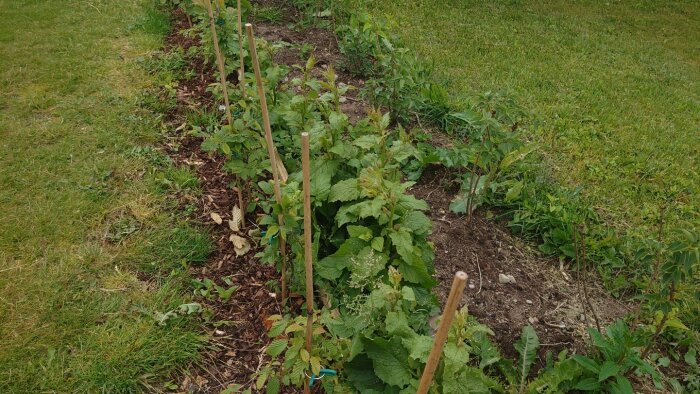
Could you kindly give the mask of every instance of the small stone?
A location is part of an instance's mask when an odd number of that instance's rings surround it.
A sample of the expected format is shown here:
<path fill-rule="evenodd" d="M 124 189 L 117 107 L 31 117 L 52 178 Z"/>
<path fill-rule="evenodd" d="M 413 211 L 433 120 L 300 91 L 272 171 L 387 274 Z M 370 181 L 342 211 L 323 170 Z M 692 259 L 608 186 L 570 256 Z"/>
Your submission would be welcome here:
<path fill-rule="evenodd" d="M 225 332 L 221 330 L 215 330 L 215 334 L 218 335 L 225 335 Z"/>
<path fill-rule="evenodd" d="M 499 275 L 499 283 L 502 284 L 507 284 L 512 283 L 512 284 L 516 283 L 515 279 L 512 275 L 500 274 Z"/>
<path fill-rule="evenodd" d="M 539 322 L 539 319 L 535 317 L 529 317 L 528 320 L 530 324 L 534 324 Z"/>
<path fill-rule="evenodd" d="M 528 304 L 533 304 L 533 302 L 532 301 L 528 299 L 529 300 L 524 301 Z"/>
<path fill-rule="evenodd" d="M 584 314 L 582 314 L 579 316 L 579 320 L 584 321 L 586 320 L 586 318 Z"/>
<path fill-rule="evenodd" d="M 476 286 L 472 283 L 469 283 L 468 286 L 469 289 L 474 289 L 475 287 Z"/>

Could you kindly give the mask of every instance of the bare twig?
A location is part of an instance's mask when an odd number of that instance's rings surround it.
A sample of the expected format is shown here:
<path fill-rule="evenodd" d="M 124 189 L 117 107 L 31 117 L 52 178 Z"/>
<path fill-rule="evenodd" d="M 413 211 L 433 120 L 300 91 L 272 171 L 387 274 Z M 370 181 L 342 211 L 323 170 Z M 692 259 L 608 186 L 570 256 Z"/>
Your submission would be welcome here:
<path fill-rule="evenodd" d="M 478 295 L 482 290 L 482 274 L 480 266 L 479 261 L 478 255 L 475 255 L 475 258 L 478 270 L 479 278 L 479 286 L 478 290 L 476 294 Z"/>

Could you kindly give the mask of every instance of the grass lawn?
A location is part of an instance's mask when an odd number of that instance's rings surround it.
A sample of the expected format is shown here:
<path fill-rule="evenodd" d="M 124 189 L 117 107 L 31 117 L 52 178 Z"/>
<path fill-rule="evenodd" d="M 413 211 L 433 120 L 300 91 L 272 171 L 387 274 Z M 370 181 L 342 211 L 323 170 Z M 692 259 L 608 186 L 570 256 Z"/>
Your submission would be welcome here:
<path fill-rule="evenodd" d="M 609 222 L 620 228 L 641 232 L 654 222 L 662 200 L 670 197 L 674 202 L 667 217 L 672 227 L 700 225 L 700 7 L 697 2 L 613 1 L 513 1 L 503 2 L 455 0 L 393 0 L 373 2 L 375 13 L 384 15 L 399 26 L 395 30 L 413 50 L 427 62 L 434 62 L 438 76 L 448 81 L 450 90 L 456 97 L 466 97 L 490 91 L 506 91 L 529 113 L 526 127 L 531 138 L 540 143 L 543 155 L 563 183 L 583 188 L 583 192 Z"/>
<path fill-rule="evenodd" d="M 180 317 L 158 326 L 155 318 L 190 301 L 183 289 L 188 280 L 180 267 L 205 258 L 210 249 L 209 238 L 176 212 L 167 177 L 183 180 L 183 170 L 173 168 L 166 156 L 147 146 L 160 138 L 157 116 L 138 107 L 140 92 L 155 83 L 154 76 L 145 75 L 137 61 L 159 46 L 170 25 L 166 16 L 153 9 L 153 0 L 100 1 L 48 0 L 24 2 L 0 0 L 0 155 L 0 364 L 0 393 L 75 392 L 135 392 L 195 360 L 204 340 L 191 319 Z M 196 187 L 183 192 L 196 193 Z"/>

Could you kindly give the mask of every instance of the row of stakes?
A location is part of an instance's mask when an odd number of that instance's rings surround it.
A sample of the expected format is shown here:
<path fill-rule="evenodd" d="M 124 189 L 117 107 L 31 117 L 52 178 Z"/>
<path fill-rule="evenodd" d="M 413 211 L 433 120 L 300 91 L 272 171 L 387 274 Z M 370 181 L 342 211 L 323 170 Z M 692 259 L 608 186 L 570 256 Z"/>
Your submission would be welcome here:
<path fill-rule="evenodd" d="M 306 350 L 311 354 L 313 325 L 313 277 L 310 178 L 310 158 L 309 135 L 304 131 L 301 135 L 303 188 L 304 200 L 304 250 L 307 318 L 305 344 Z M 417 390 L 418 394 L 427 393 L 438 365 L 447 336 L 467 280 L 467 274 L 459 270 L 455 275 L 439 326 Z M 246 23 L 245 25 L 263 119 L 263 125 L 268 153 L 271 163 L 275 198 L 278 204 L 281 203 L 280 185 L 282 176 L 279 172 L 285 172 L 282 163 L 278 161 L 279 155 L 276 150 L 272 136 L 268 110 L 255 42 L 252 24 Z M 211 0 L 206 2 L 212 36 L 223 94 L 227 121 L 230 127 L 233 123 L 228 94 L 223 57 L 219 47 Z M 243 45 L 241 11 L 241 0 L 237 0 L 239 51 L 240 60 L 239 81 L 242 96 L 246 98 L 246 87 L 244 79 Z M 286 244 L 280 236 L 279 243 L 281 259 L 281 280 L 282 302 L 286 304 L 287 294 L 286 267 Z M 310 393 L 311 379 L 304 384 L 304 393 Z M 284 221 L 283 215 L 278 215 L 278 227 L 282 228 Z M 239 206 L 243 209 L 241 194 L 239 190 Z"/>

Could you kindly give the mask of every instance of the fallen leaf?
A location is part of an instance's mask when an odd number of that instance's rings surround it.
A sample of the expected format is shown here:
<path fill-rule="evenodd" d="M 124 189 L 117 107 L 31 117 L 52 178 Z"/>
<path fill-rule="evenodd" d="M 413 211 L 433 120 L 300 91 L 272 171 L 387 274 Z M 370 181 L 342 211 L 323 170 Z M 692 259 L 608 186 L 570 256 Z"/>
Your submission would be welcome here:
<path fill-rule="evenodd" d="M 233 207 L 232 212 L 232 219 L 228 221 L 229 225 L 229 226 L 232 231 L 236 232 L 240 231 L 240 227 L 242 223 L 243 218 L 242 213 L 240 208 L 237 205 Z"/>
<path fill-rule="evenodd" d="M 209 214 L 211 215 L 210 216 L 215 223 L 218 224 L 222 224 L 223 221 L 220 215 L 214 212 L 213 212 Z"/>
<path fill-rule="evenodd" d="M 247 239 L 234 234 L 233 233 L 228 239 L 233 243 L 234 247 L 234 251 L 236 252 L 237 256 L 241 256 L 246 254 L 251 248 L 249 243 Z"/>

